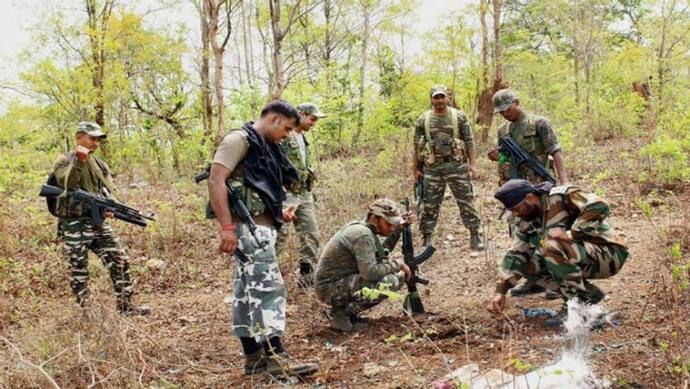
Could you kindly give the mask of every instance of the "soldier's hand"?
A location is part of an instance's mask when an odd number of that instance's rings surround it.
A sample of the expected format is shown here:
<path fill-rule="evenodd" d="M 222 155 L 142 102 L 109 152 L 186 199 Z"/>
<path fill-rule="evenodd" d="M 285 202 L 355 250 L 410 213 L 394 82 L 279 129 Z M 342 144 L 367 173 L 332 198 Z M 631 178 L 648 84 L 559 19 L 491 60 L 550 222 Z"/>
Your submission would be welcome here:
<path fill-rule="evenodd" d="M 225 253 L 232 254 L 234 253 L 238 246 L 239 241 L 235 231 L 231 230 L 223 231 L 223 229 L 220 233 L 220 243 L 219 250 Z"/>
<path fill-rule="evenodd" d="M 402 223 L 401 227 L 405 225 L 406 224 L 411 224 L 415 222 L 415 216 L 413 211 L 406 211 L 402 213 L 401 216 L 403 220 L 403 225 Z"/>
<path fill-rule="evenodd" d="M 476 167 L 473 165 L 469 165 L 468 168 L 468 172 L 470 180 L 478 179 L 479 177 L 477 173 Z"/>
<path fill-rule="evenodd" d="M 111 219 L 114 218 L 114 215 L 112 211 L 106 211 L 104 214 L 105 218 Z"/>
<path fill-rule="evenodd" d="M 77 145 L 76 149 L 75 150 L 75 155 L 80 161 L 84 161 L 88 158 L 90 151 L 89 149 L 81 145 Z"/>
<path fill-rule="evenodd" d="M 487 153 L 487 157 L 491 160 L 494 161 L 498 161 L 499 159 L 499 150 L 496 148 L 494 148 Z"/>
<path fill-rule="evenodd" d="M 406 264 L 402 264 L 401 269 L 405 275 L 405 281 L 410 281 L 412 274 L 410 269 Z"/>
<path fill-rule="evenodd" d="M 414 177 L 415 181 L 415 182 L 419 181 L 422 175 L 421 171 L 419 169 L 415 168 L 413 172 Z"/>
<path fill-rule="evenodd" d="M 499 314 L 502 313 L 505 308 L 506 302 L 506 296 L 501 294 L 496 294 L 491 300 L 488 307 L 488 311 L 495 314 Z"/>
<path fill-rule="evenodd" d="M 283 210 L 283 220 L 286 222 L 290 222 L 294 220 L 295 218 L 295 206 L 291 206 Z"/>
<path fill-rule="evenodd" d="M 564 228 L 553 228 L 548 231 L 548 234 L 549 238 L 558 240 L 563 241 L 568 243 L 572 242 L 572 239 Z"/>

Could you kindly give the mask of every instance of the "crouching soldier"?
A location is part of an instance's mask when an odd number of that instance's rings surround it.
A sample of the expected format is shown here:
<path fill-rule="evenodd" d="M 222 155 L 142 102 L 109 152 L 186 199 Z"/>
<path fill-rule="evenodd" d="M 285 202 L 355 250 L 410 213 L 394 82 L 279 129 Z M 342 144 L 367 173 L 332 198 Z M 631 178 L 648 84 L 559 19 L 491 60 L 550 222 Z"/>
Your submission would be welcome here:
<path fill-rule="evenodd" d="M 346 332 L 359 330 L 367 327 L 367 319 L 359 316 L 361 312 L 378 304 L 384 300 L 385 296 L 370 298 L 362 295 L 361 291 L 365 286 L 376 290 L 383 284 L 387 285 L 389 290 L 399 290 L 410 276 L 410 268 L 402 262 L 389 259 L 389 253 L 395 246 L 400 237 L 400 227 L 410 219 L 409 214 L 402 215 L 394 201 L 387 199 L 378 199 L 370 205 L 366 219 L 353 221 L 347 224 L 328 241 L 319 259 L 316 270 L 315 292 L 319 300 L 331 306 L 331 327 Z M 377 235 L 385 237 L 384 243 L 380 241 Z"/>
<path fill-rule="evenodd" d="M 609 206 L 604 200 L 575 186 L 564 186 L 554 187 L 549 183 L 534 184 L 522 179 L 514 179 L 507 182 L 495 193 L 495 197 L 517 218 L 517 228 L 512 249 L 506 253 L 499 268 L 500 280 L 497 284 L 496 294 L 490 303 L 489 310 L 494 313 L 500 313 L 505 309 L 507 291 L 523 277 L 545 288 L 558 291 L 564 300 L 575 298 L 589 304 L 596 304 L 605 297 L 604 292 L 588 280 L 595 279 L 604 279 L 616 274 L 622 268 L 628 256 L 627 246 L 606 222 L 609 212 Z M 546 326 L 560 326 L 566 318 L 567 310 L 565 305 L 556 317 L 547 321 Z"/>

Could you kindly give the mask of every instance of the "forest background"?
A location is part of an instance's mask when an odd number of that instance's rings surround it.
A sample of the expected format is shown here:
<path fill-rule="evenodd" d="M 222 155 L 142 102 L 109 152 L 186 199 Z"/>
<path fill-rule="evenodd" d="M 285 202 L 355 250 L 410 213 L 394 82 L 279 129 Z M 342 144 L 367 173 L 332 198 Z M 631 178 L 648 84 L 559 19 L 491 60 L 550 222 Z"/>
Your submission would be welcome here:
<path fill-rule="evenodd" d="M 215 144 L 227 130 L 256 117 L 264 103 L 279 97 L 294 104 L 313 101 L 329 114 L 309 134 L 319 170 L 324 238 L 362 209 L 375 196 L 412 193 L 411 137 L 414 120 L 428 107 L 430 86 L 442 82 L 454 91 L 454 103 L 471 117 L 480 155 L 495 143 L 495 129 L 503 120 L 492 115 L 490 96 L 505 85 L 516 90 L 525 109 L 550 118 L 564 147 L 568 167 L 574 178 L 607 196 L 606 182 L 626 182 L 624 200 L 652 219 L 657 204 L 679 204 L 665 198 L 687 198 L 690 173 L 690 3 L 678 0 L 486 0 L 468 1 L 426 21 L 419 19 L 426 1 L 335 0 L 152 0 L 144 3 L 126 0 L 72 0 L 21 11 L 35 13 L 35 21 L 24 30 L 31 37 L 17 56 L 2 59 L 5 76 L 0 76 L 0 190 L 7 206 L 0 210 L 0 291 L 9 298 L 0 303 L 0 328 L 19 346 L 30 331 L 47 334 L 52 327 L 32 328 L 31 319 L 42 315 L 40 291 L 57 290 L 58 296 L 68 299 L 66 275 L 54 238 L 53 222 L 35 195 L 58 154 L 73 148 L 75 125 L 83 119 L 98 122 L 109 135 L 100 152 L 117 176 L 121 198 L 141 208 L 155 210 L 161 218 L 137 238 L 125 231 L 134 256 L 140 259 L 193 257 L 196 244 L 213 244 L 213 227 L 202 222 L 205 189 L 195 187 L 190 178 L 206 164 Z M 682 233 L 664 226 L 661 253 L 673 289 L 672 302 L 687 305 L 688 252 L 687 225 Z M 137 276 L 154 284 L 150 287 L 200 282 L 200 265 L 184 261 L 160 275 Z M 668 340 L 665 355 L 670 376 L 687 380 L 690 363 L 685 342 Z M 44 339 L 47 344 L 19 347 L 40 360 L 60 351 L 61 341 Z M 188 22 L 166 23 L 166 15 L 182 13 Z M 483 180 L 494 182 L 494 169 L 482 171 Z M 673 215 L 681 207 L 663 211 Z M 432 26 L 420 33 L 419 25 Z"/>

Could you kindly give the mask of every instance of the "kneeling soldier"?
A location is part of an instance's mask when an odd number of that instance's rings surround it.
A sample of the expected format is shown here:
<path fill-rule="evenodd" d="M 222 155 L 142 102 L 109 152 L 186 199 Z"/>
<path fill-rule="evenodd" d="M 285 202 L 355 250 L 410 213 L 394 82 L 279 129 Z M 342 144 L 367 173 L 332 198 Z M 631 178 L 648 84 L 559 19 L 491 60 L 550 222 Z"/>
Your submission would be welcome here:
<path fill-rule="evenodd" d="M 331 327 L 343 331 L 355 331 L 366 327 L 367 319 L 359 317 L 359 313 L 376 305 L 385 299 L 385 295 L 372 299 L 362 296 L 361 291 L 365 286 L 376 290 L 381 284 L 387 284 L 390 290 L 399 290 L 410 276 L 410 269 L 405 263 L 390 260 L 388 254 L 395 247 L 400 236 L 400 226 L 409 220 L 408 214 L 402 216 L 394 201 L 386 199 L 379 199 L 370 205 L 366 219 L 352 221 L 335 234 L 327 243 L 317 265 L 315 288 L 317 297 L 323 302 L 331 306 Z M 382 244 L 377 235 L 387 237 Z"/>
<path fill-rule="evenodd" d="M 514 179 L 507 182 L 495 193 L 495 197 L 518 219 L 513 248 L 506 253 L 499 269 L 501 279 L 497 284 L 495 297 L 490 302 L 489 310 L 494 313 L 501 313 L 505 307 L 507 292 L 522 276 L 545 288 L 558 291 L 564 299 L 577 298 L 588 304 L 596 304 L 605 297 L 604 292 L 588 281 L 592 279 L 604 279 L 616 274 L 623 266 L 628 256 L 627 246 L 605 221 L 609 213 L 609 205 L 593 193 L 588 193 L 575 186 L 554 187 L 549 183 L 541 183 L 536 186 L 523 179 Z M 561 325 L 567 313 L 565 305 L 557 317 L 547 323 L 548 327 Z"/>

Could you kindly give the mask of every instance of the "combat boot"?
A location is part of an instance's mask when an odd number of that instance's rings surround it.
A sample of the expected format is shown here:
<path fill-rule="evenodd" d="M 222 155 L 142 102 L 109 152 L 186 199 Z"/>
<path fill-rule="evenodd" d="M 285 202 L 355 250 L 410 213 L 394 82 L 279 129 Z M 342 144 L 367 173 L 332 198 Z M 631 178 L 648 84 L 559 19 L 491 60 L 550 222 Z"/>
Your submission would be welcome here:
<path fill-rule="evenodd" d="M 318 371 L 319 367 L 317 363 L 295 361 L 285 352 L 274 354 L 266 357 L 266 370 L 268 374 L 277 377 L 302 376 L 306 376 L 311 375 Z"/>
<path fill-rule="evenodd" d="M 333 307 L 331 310 L 330 319 L 330 326 L 331 328 L 345 332 L 353 332 L 361 330 L 367 327 L 367 323 L 360 321 L 353 322 L 350 317 L 350 316 L 344 308 L 337 308 Z"/>
<path fill-rule="evenodd" d="M 585 280 L 583 282 L 588 292 L 582 292 L 577 295 L 585 303 L 593 305 L 597 304 L 605 298 L 606 294 L 599 288 L 593 284 Z"/>
<path fill-rule="evenodd" d="M 244 369 L 245 375 L 250 375 L 260 373 L 266 371 L 267 367 L 267 358 L 265 355 L 263 350 L 259 349 L 259 350 L 245 356 L 245 360 Z"/>
<path fill-rule="evenodd" d="M 562 296 L 557 291 L 549 289 L 546 289 L 545 292 L 545 298 L 548 300 L 552 300 L 562 298 Z"/>
<path fill-rule="evenodd" d="M 422 241 L 422 246 L 425 247 L 432 245 L 431 234 L 423 234 Z"/>
<path fill-rule="evenodd" d="M 525 280 L 510 290 L 511 296 L 517 297 L 521 297 L 525 296 L 529 294 L 539 293 L 545 290 L 543 287 L 536 284 L 536 282 L 525 279 Z"/>
<path fill-rule="evenodd" d="M 357 314 L 349 313 L 348 316 L 351 323 L 363 323 L 367 325 L 370 321 L 369 317 L 365 316 L 361 316 Z"/>
<path fill-rule="evenodd" d="M 119 313 L 125 316 L 145 316 L 149 314 L 151 310 L 147 305 L 143 305 L 137 306 L 133 305 L 130 300 L 126 299 L 117 303 L 117 308 Z"/>
<path fill-rule="evenodd" d="M 473 231 L 471 232 L 470 243 L 470 248 L 473 250 L 481 251 L 485 249 L 485 246 L 478 231 Z"/>

